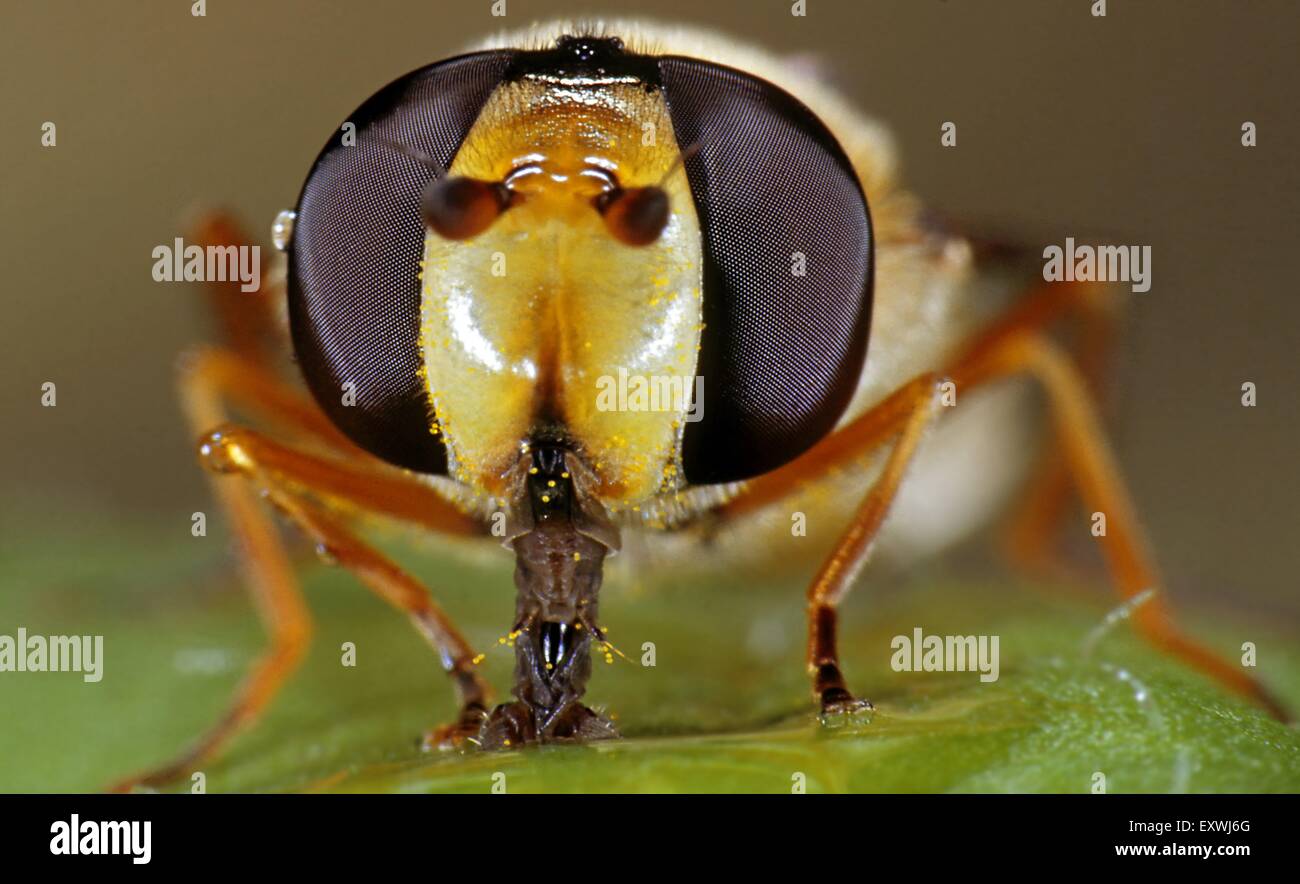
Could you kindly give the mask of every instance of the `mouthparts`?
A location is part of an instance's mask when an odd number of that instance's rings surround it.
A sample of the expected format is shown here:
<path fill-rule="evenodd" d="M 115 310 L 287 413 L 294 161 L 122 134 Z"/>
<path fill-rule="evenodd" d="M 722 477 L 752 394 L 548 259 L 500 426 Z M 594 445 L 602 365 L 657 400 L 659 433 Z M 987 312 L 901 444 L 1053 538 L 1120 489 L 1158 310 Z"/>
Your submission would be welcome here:
<path fill-rule="evenodd" d="M 619 533 L 591 491 L 596 479 L 575 454 L 559 444 L 539 444 L 519 464 L 506 545 L 516 552 L 515 583 L 518 591 L 515 624 L 516 640 L 515 703 L 500 706 L 491 714 L 479 739 L 485 748 L 510 747 L 528 743 L 611 737 L 618 735 L 610 721 L 580 703 L 591 673 L 591 641 L 599 641 L 598 600 L 605 556 L 619 549 Z"/>

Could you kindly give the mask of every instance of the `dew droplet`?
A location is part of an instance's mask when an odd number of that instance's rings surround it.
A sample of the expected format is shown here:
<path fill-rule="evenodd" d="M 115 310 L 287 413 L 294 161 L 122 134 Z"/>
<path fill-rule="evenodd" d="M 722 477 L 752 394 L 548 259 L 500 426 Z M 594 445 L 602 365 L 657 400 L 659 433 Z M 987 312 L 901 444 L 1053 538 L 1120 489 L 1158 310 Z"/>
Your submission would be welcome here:
<path fill-rule="evenodd" d="M 203 466 L 214 473 L 229 473 L 238 470 L 238 465 L 225 436 L 220 431 L 214 431 L 201 441 L 198 450 L 200 461 Z"/>
<path fill-rule="evenodd" d="M 337 559 L 327 545 L 323 543 L 318 543 L 315 547 L 315 552 L 317 557 L 320 562 L 328 566 L 332 566 L 337 564 Z"/>
<path fill-rule="evenodd" d="M 283 252 L 287 249 L 293 233 L 296 216 L 296 212 L 289 210 L 283 210 L 276 217 L 272 226 L 272 241 L 276 249 Z"/>

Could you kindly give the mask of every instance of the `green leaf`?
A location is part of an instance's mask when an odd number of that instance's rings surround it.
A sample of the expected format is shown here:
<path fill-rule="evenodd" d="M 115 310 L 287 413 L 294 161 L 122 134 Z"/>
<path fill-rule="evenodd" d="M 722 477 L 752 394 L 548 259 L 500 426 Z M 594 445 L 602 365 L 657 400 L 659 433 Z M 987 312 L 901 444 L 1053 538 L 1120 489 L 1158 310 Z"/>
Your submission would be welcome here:
<path fill-rule="evenodd" d="M 893 589 L 869 575 L 846 606 L 842 637 L 848 680 L 878 708 L 860 719 L 829 728 L 815 717 L 802 662 L 804 574 L 719 573 L 710 577 L 664 575 L 656 587 L 615 572 L 604 591 L 602 618 L 628 660 L 597 664 L 588 700 L 615 715 L 625 740 L 509 752 L 423 753 L 416 746 L 422 732 L 454 716 L 452 692 L 434 654 L 407 623 L 345 572 L 308 560 L 303 570 L 305 592 L 316 617 L 313 651 L 263 719 L 203 769 L 208 791 L 312 790 L 482 793 L 502 782 L 508 792 L 781 792 L 1004 791 L 1089 792 L 1100 773 L 1108 791 L 1300 791 L 1300 739 L 1294 731 L 1139 643 L 1122 624 L 1085 657 L 1081 646 L 1111 604 L 1100 586 L 1085 605 L 1055 587 L 1028 587 L 1010 578 L 919 577 Z M 0 673 L 0 789 L 38 791 L 91 790 L 165 760 L 212 724 L 262 644 L 262 632 L 229 566 L 222 538 L 191 538 L 184 518 L 172 526 L 95 523 L 55 542 L 20 525 L 6 525 L 0 556 L 0 634 L 101 634 L 105 641 L 104 678 L 93 685 L 74 673 Z M 510 555 L 497 549 L 466 552 L 388 545 L 429 586 L 475 644 L 486 651 L 485 673 L 503 695 L 509 687 L 513 653 L 497 643 L 514 610 Z M 1000 678 L 986 685 L 973 673 L 899 673 L 890 669 L 890 639 L 916 627 L 930 634 L 986 634 L 1000 636 Z M 1293 644 L 1263 626 L 1219 618 L 1207 636 L 1232 659 L 1244 640 L 1260 647 L 1260 674 L 1293 701 L 1300 693 L 1300 660 Z M 341 665 L 343 642 L 357 645 L 357 666 Z M 653 642 L 656 666 L 641 666 L 644 643 Z"/>

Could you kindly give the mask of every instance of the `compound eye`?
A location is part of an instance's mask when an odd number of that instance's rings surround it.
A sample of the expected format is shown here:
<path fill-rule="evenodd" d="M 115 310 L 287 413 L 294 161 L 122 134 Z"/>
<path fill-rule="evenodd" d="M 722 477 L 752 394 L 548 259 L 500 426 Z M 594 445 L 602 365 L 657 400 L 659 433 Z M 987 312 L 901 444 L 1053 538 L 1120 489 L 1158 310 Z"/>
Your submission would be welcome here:
<path fill-rule="evenodd" d="M 696 59 L 668 56 L 657 61 L 664 94 L 700 221 L 704 256 L 703 328 L 698 368 L 705 392 L 701 420 L 686 424 L 682 441 L 682 463 L 687 481 L 698 484 L 738 481 L 766 473 L 794 459 L 830 432 L 848 407 L 864 364 L 872 298 L 872 233 L 866 200 L 851 162 L 824 123 L 792 95 L 755 76 Z"/>
<path fill-rule="evenodd" d="M 500 210 L 494 185 L 463 179 L 435 180 L 450 163 L 492 92 L 502 81 L 515 53 L 494 51 L 462 56 L 415 71 L 386 86 L 347 118 L 355 136 L 349 139 L 347 124 L 322 150 L 301 192 L 289 253 L 289 316 L 295 352 L 309 389 L 328 416 L 353 441 L 376 456 L 400 466 L 427 473 L 445 473 L 448 454 L 436 432 L 437 418 L 422 378 L 422 361 L 418 338 L 420 317 L 420 266 L 428 224 L 443 235 L 462 239 L 486 227 Z"/>
<path fill-rule="evenodd" d="M 486 182 L 464 177 L 447 177 L 430 182 L 421 198 L 421 213 L 426 223 L 444 238 L 454 240 L 468 239 L 484 231 L 512 203 L 512 194 L 503 184 Z"/>

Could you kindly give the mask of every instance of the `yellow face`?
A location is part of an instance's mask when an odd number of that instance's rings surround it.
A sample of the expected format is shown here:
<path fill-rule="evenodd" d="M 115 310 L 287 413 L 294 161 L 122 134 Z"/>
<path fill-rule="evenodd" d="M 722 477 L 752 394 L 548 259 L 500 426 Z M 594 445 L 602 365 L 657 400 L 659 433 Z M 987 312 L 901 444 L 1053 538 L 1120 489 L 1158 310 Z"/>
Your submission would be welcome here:
<path fill-rule="evenodd" d="M 613 510 L 628 507 L 678 485 L 680 441 L 692 392 L 701 332 L 702 263 L 700 226 L 668 114 L 660 94 L 617 79 L 526 78 L 497 88 L 456 155 L 448 175 L 508 184 L 515 202 L 485 230 L 465 240 L 448 240 L 431 230 L 426 237 L 422 273 L 420 337 L 424 379 L 453 477 L 483 493 L 498 494 L 530 434 L 560 433 L 599 479 L 598 497 Z M 657 185 L 669 196 L 670 216 L 661 236 L 648 245 L 628 245 L 613 236 L 593 201 L 612 185 L 625 189 Z M 677 394 L 648 397 L 635 394 L 651 387 Z"/>

